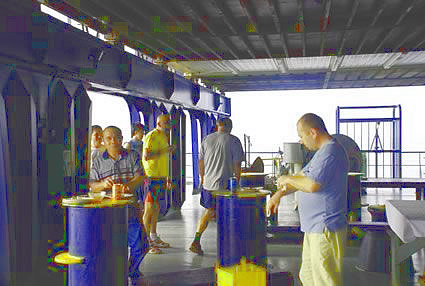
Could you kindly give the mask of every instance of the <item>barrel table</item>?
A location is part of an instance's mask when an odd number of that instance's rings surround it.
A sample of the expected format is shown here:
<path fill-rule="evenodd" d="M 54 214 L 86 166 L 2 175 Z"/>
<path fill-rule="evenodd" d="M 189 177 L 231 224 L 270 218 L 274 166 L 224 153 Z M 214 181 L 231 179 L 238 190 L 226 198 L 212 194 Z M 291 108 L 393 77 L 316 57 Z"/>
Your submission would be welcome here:
<path fill-rule="evenodd" d="M 266 227 L 265 211 L 266 197 L 269 192 L 256 189 L 239 189 L 235 192 L 225 191 L 217 191 L 213 193 L 216 199 L 217 233 L 217 248 L 216 281 L 217 285 L 249 285 L 266 285 L 267 281 L 267 273 L 266 266 L 267 262 L 266 243 L 265 239 Z"/>
<path fill-rule="evenodd" d="M 128 206 L 132 201 L 131 199 L 121 200 L 104 199 L 98 202 L 89 202 L 85 203 L 77 200 L 64 199 L 62 205 L 67 208 L 67 233 L 69 245 L 69 251 L 60 254 L 55 257 L 56 263 L 69 264 L 67 281 L 69 286 L 100 286 L 127 285 L 128 269 L 128 264 L 127 260 L 128 252 L 127 244 L 128 228 Z"/>

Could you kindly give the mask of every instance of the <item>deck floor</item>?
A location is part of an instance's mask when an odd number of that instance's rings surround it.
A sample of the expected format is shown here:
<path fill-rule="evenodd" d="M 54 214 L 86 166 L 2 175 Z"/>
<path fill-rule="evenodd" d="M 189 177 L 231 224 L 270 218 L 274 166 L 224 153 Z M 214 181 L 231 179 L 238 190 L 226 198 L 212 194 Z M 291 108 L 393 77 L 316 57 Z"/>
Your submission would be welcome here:
<path fill-rule="evenodd" d="M 142 263 L 140 269 L 145 274 L 140 285 L 184 285 L 184 277 L 191 276 L 193 282 L 197 279 L 208 281 L 211 277 L 211 269 L 216 261 L 216 236 L 217 226 L 215 222 L 210 223 L 201 240 L 202 246 L 205 252 L 204 256 L 198 256 L 188 250 L 195 233 L 198 221 L 204 209 L 199 204 L 199 195 L 191 196 L 191 189 L 188 188 L 186 200 L 181 210 L 177 212 L 170 212 L 158 225 L 158 232 L 162 239 L 171 244 L 171 248 L 165 249 L 163 254 L 159 255 L 148 254 Z M 296 286 L 301 285 L 298 278 L 298 274 L 300 263 L 301 246 L 299 241 L 274 242 L 268 243 L 267 248 L 269 269 L 271 273 L 286 272 L 291 272 L 294 278 Z M 365 286 L 390 285 L 390 274 L 359 271 L 356 268 L 359 246 L 354 243 L 347 247 L 344 263 L 344 286 L 361 285 Z M 415 200 L 415 189 L 374 189 L 367 189 L 367 195 L 362 196 L 362 203 L 377 204 L 383 204 L 385 200 L 392 199 Z M 293 208 L 293 196 L 282 199 L 279 211 L 279 225 L 290 225 L 298 221 L 297 213 Z M 370 222 L 371 218 L 365 207 L 362 210 L 362 220 Z M 411 282 L 410 285 L 420 285 L 416 282 Z"/>

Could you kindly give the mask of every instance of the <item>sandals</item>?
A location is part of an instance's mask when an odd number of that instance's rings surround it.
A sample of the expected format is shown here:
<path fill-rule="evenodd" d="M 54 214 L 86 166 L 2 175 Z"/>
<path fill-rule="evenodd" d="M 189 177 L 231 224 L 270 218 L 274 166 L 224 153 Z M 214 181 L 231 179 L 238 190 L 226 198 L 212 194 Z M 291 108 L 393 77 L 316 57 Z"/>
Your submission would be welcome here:
<path fill-rule="evenodd" d="M 153 241 L 152 242 L 155 247 L 160 248 L 170 248 L 170 244 L 163 241 L 158 237 L 157 238 L 157 239 Z"/>
<path fill-rule="evenodd" d="M 191 251 L 196 254 L 201 255 L 205 254 L 204 253 L 201 247 L 201 246 L 200 242 L 196 241 L 194 241 L 191 245 L 189 249 Z"/>
<path fill-rule="evenodd" d="M 150 238 L 149 240 L 149 246 L 150 246 L 148 254 L 162 254 L 161 248 L 160 250 L 159 248 Z"/>
<path fill-rule="evenodd" d="M 164 252 L 160 251 L 162 250 L 154 246 L 153 246 L 151 247 L 150 248 L 148 254 L 161 254 Z"/>

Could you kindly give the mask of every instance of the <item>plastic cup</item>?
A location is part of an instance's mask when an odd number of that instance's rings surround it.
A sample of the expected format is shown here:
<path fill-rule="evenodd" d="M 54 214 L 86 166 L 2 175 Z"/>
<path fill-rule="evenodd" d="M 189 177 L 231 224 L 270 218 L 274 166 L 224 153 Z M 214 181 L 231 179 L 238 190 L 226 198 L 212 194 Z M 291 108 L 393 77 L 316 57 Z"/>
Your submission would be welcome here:
<path fill-rule="evenodd" d="M 123 189 L 123 185 L 121 184 L 113 184 L 112 189 L 112 199 L 114 200 L 118 200 L 122 198 Z"/>

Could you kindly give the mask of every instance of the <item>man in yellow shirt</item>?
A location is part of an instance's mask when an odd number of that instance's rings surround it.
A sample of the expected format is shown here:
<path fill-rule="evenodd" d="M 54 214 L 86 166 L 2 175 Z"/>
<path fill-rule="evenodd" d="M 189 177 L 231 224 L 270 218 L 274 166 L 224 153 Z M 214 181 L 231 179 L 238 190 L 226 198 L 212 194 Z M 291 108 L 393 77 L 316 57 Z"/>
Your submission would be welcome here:
<path fill-rule="evenodd" d="M 143 157 L 142 161 L 145 172 L 148 179 L 145 185 L 144 204 L 144 223 L 148 236 L 150 244 L 150 249 L 149 253 L 154 254 L 159 254 L 163 252 L 158 248 L 167 248 L 171 246 L 169 244 L 161 240 L 157 234 L 157 222 L 160 211 L 159 200 L 159 196 L 160 192 L 165 192 L 170 183 L 169 177 L 169 162 L 170 154 L 174 152 L 175 147 L 169 145 L 169 137 L 170 119 L 168 114 L 166 115 L 160 115 L 157 119 L 157 126 L 145 136 L 143 148 Z"/>

